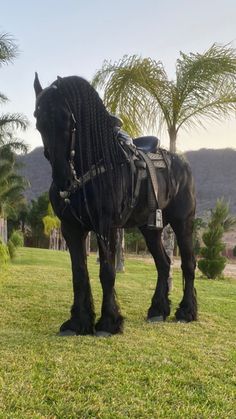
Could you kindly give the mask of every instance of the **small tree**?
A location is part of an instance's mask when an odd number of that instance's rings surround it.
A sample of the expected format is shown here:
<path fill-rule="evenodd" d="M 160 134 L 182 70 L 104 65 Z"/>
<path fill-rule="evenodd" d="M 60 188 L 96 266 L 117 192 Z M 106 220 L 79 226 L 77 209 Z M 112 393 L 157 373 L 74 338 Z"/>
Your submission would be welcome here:
<path fill-rule="evenodd" d="M 194 252 L 197 257 L 200 253 L 201 245 L 201 233 L 204 228 L 206 228 L 206 223 L 202 218 L 198 217 L 199 218 L 195 218 L 193 228 L 193 242 Z"/>
<path fill-rule="evenodd" d="M 60 229 L 60 225 L 61 225 L 60 221 L 55 215 L 52 208 L 51 204 L 49 202 L 48 208 L 47 215 L 44 216 L 42 220 L 43 222 L 45 235 L 49 237 L 49 247 L 50 249 L 59 250 L 59 240 L 54 240 L 55 238 L 59 238 L 60 235 L 61 237 L 61 232 L 59 235 Z"/>
<path fill-rule="evenodd" d="M 32 244 L 36 247 L 47 247 L 48 243 L 48 239 L 44 232 L 44 228 L 43 219 L 48 213 L 48 209 L 49 201 L 48 194 L 49 193 L 45 192 L 35 200 L 31 200 L 31 205 L 29 211 L 27 215 L 27 224 L 29 225 L 31 232 Z"/>
<path fill-rule="evenodd" d="M 217 201 L 215 209 L 212 211 L 210 220 L 208 224 L 207 230 L 203 233 L 202 240 L 205 245 L 200 252 L 202 259 L 199 260 L 198 265 L 199 268 L 206 277 L 214 279 L 220 276 L 225 268 L 226 262 L 226 258 L 222 256 L 222 252 L 225 248 L 225 245 L 222 240 L 224 232 L 229 230 L 236 222 L 236 218 L 229 215 L 229 205 L 221 199 Z"/>

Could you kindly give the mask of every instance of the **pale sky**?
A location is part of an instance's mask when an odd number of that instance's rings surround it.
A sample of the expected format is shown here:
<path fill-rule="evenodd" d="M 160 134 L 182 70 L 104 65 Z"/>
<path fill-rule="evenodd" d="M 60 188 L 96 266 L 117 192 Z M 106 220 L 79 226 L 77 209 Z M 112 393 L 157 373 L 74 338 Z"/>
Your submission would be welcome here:
<path fill-rule="evenodd" d="M 125 54 L 136 54 L 162 61 L 170 77 L 174 78 L 175 63 L 180 51 L 187 52 L 203 52 L 214 43 L 226 44 L 230 42 L 236 49 L 236 0 L 121 0 L 117 2 L 110 0 L 9 0 L 0 3 L 0 32 L 7 32 L 13 35 L 20 47 L 20 54 L 13 64 L 0 68 L 0 91 L 11 99 L 7 106 L 2 106 L 0 112 L 20 112 L 25 114 L 32 124 L 27 132 L 18 134 L 29 144 L 31 149 L 42 145 L 40 135 L 36 130 L 33 116 L 34 106 L 34 95 L 33 86 L 34 72 L 37 71 L 44 88 L 58 76 L 79 75 L 90 81 L 105 59 L 118 60 Z M 192 129 L 188 132 L 180 131 L 177 148 L 181 151 L 203 148 L 222 148 L 229 147 L 236 148 L 236 119 L 219 123 L 209 123 L 206 129 Z M 160 136 L 162 146 L 168 147 L 167 138 L 164 133 Z"/>

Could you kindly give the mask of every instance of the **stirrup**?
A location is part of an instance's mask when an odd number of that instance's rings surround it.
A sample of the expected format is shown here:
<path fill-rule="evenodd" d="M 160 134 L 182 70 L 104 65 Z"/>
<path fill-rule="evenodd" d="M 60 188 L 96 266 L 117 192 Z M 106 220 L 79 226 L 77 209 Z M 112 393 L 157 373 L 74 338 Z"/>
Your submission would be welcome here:
<path fill-rule="evenodd" d="M 148 225 L 147 223 L 148 228 L 153 229 L 161 229 L 163 228 L 163 224 L 162 211 L 161 209 L 157 209 L 155 212 L 150 214 L 148 220 Z"/>

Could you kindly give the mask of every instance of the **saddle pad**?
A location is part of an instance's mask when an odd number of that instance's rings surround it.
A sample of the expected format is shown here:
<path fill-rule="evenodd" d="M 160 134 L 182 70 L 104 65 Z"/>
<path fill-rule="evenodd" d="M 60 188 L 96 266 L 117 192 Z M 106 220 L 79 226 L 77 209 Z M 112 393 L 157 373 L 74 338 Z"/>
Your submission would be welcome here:
<path fill-rule="evenodd" d="M 155 153 L 147 153 L 147 155 L 152 162 L 155 168 L 166 168 L 166 163 L 161 152 L 157 150 L 157 152 Z"/>

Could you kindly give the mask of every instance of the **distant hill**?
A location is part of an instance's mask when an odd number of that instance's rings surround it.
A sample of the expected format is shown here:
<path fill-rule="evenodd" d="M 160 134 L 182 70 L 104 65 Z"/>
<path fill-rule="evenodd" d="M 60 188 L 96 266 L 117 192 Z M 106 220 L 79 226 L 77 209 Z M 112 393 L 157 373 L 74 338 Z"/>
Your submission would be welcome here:
<path fill-rule="evenodd" d="M 185 153 L 186 158 L 189 162 L 195 179 L 197 196 L 197 214 L 202 215 L 208 210 L 214 207 L 216 202 L 217 198 L 222 197 L 230 201 L 230 207 L 232 212 L 236 215 L 236 150 L 230 149 L 222 149 L 218 150 L 208 149 L 202 149 L 197 151 L 190 151 Z M 19 156 L 19 160 L 23 165 L 19 172 L 28 179 L 31 185 L 25 192 L 26 197 L 29 201 L 36 198 L 44 192 L 48 191 L 51 181 L 51 171 L 49 163 L 44 157 L 43 152 L 43 148 L 41 147 L 35 149 L 27 155 Z"/>
<path fill-rule="evenodd" d="M 19 163 L 21 163 L 20 174 L 26 178 L 30 183 L 30 187 L 26 189 L 25 194 L 28 201 L 36 198 L 42 194 L 43 192 L 48 191 L 51 183 L 51 170 L 49 162 L 45 158 L 43 152 L 43 147 L 39 147 L 27 154 L 19 156 L 18 159 Z"/>
<path fill-rule="evenodd" d="M 206 211 L 213 208 L 215 205 L 217 198 L 223 197 L 230 202 L 230 208 L 233 213 L 236 214 L 236 150 L 227 148 L 218 150 L 210 149 L 202 149 L 195 151 L 190 151 L 185 153 L 187 159 L 191 166 L 195 181 L 197 196 L 197 213 L 202 214 Z"/>

